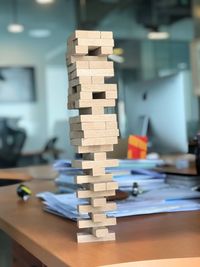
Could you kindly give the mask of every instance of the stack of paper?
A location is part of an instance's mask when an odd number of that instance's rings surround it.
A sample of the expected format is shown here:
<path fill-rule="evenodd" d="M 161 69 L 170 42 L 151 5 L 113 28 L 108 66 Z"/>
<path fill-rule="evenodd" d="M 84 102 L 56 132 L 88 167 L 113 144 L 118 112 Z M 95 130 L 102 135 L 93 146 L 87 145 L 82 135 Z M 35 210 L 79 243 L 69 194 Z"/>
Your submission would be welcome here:
<path fill-rule="evenodd" d="M 160 160 L 153 161 L 149 160 L 120 160 L 118 167 L 106 168 L 106 172 L 113 173 L 113 179 L 118 182 L 120 188 L 128 191 L 132 190 L 132 186 L 134 182 L 137 182 L 139 186 L 141 185 L 145 191 L 156 187 L 158 184 L 163 183 L 166 175 L 159 173 L 144 169 L 139 168 L 141 162 L 143 167 L 145 162 L 147 162 L 148 166 L 155 167 L 158 163 L 160 164 L 164 162 Z M 59 172 L 59 175 L 55 181 L 55 182 L 59 189 L 59 192 L 75 192 L 73 191 L 79 187 L 74 182 L 74 177 L 77 175 L 82 174 L 82 169 L 72 168 L 71 165 L 71 161 L 63 160 L 58 160 L 54 165 L 55 170 Z"/>
<path fill-rule="evenodd" d="M 146 192 L 145 192 L 137 197 L 129 196 L 128 200 L 118 201 L 117 204 L 117 210 L 107 213 L 108 216 L 113 216 L 120 217 L 136 215 L 148 214 L 166 212 L 172 212 L 194 210 L 200 210 L 200 193 L 190 190 L 177 188 L 173 188 L 165 184 L 156 189 Z M 87 201 L 77 199 L 75 193 L 71 194 L 55 194 L 47 192 L 44 192 L 37 195 L 38 197 L 43 199 L 44 207 L 45 210 L 52 213 L 74 220 L 80 218 L 76 210 L 77 204 L 87 204 Z M 87 213 L 80 216 L 86 218 L 87 218 Z"/>

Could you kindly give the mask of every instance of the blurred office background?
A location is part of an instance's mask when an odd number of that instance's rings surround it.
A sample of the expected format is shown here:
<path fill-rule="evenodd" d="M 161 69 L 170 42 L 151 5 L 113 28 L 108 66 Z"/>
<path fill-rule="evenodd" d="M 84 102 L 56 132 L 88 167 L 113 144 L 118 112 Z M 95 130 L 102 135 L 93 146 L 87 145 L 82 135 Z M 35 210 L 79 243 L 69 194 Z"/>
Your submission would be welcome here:
<path fill-rule="evenodd" d="M 158 151 L 162 153 L 184 152 L 185 146 L 184 141 L 192 139 L 200 128 L 199 117 L 199 101 L 200 87 L 198 70 L 200 59 L 198 37 L 200 33 L 200 0 L 192 0 L 98 0 L 0 0 L 0 131 L 5 138 L 5 133 L 14 137 L 13 146 L 5 146 L 6 140 L 0 141 L 0 150 L 5 155 L 5 150 L 13 149 L 16 142 L 19 153 L 15 157 L 2 164 L 1 168 L 30 164 L 47 163 L 58 157 L 73 158 L 73 148 L 69 145 L 68 120 L 72 112 L 67 110 L 67 90 L 68 82 L 65 58 L 67 37 L 76 29 L 101 30 L 113 31 L 115 40 L 115 54 L 114 58 L 116 75 L 115 79 L 118 84 L 119 92 L 119 98 L 117 106 L 121 137 L 126 138 L 129 134 L 140 133 L 140 118 L 148 116 L 152 130 L 162 128 L 163 121 L 167 128 L 173 128 L 175 122 L 180 123 L 179 132 L 169 132 L 167 146 L 173 138 L 173 135 L 182 135 L 181 142 L 177 148 L 171 144 L 171 151 Z M 151 110 L 148 105 L 158 107 L 152 114 L 161 114 L 159 118 L 151 118 Z M 153 88 L 164 92 L 159 94 L 151 93 Z M 155 133 L 154 140 L 158 137 L 163 133 Z M 5 126 L 14 131 L 5 130 Z"/>

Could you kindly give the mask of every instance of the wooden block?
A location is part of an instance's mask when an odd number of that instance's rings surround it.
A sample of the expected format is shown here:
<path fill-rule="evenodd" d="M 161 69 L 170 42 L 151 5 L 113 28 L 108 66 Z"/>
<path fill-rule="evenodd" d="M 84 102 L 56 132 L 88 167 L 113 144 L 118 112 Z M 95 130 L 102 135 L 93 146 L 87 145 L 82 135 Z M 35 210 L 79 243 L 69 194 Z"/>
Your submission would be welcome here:
<path fill-rule="evenodd" d="M 100 56 L 102 57 L 94 56 L 77 56 L 69 55 L 67 58 L 67 65 L 69 65 L 77 61 L 107 61 L 107 56 Z"/>
<path fill-rule="evenodd" d="M 104 77 L 113 77 L 114 75 L 114 71 L 111 67 L 111 69 L 75 69 L 73 72 L 69 73 L 69 79 L 75 79 L 77 77 L 92 76 L 99 77 L 97 76 Z"/>
<path fill-rule="evenodd" d="M 117 93 L 117 85 L 115 84 L 81 84 L 76 87 L 77 92 L 82 92 L 86 91 L 95 92 L 102 92 L 113 91 L 111 92 L 116 91 Z"/>
<path fill-rule="evenodd" d="M 114 40 L 111 38 L 79 38 L 75 41 L 75 45 L 82 46 L 88 46 L 89 50 L 91 47 L 92 49 L 97 48 L 102 46 L 107 47 L 114 47 Z"/>
<path fill-rule="evenodd" d="M 91 54 L 95 56 L 99 56 L 112 55 L 113 53 L 113 48 L 109 46 L 105 47 L 107 46 L 103 47 L 100 47 L 97 49 L 93 51 L 92 51 L 93 53 Z"/>
<path fill-rule="evenodd" d="M 86 114 L 90 115 L 88 114 L 95 115 L 101 115 L 105 114 L 104 107 L 98 106 L 97 107 L 93 106 L 94 107 L 84 108 L 79 109 L 79 114 L 82 115 L 88 115 Z"/>
<path fill-rule="evenodd" d="M 92 145 L 94 146 L 75 146 L 74 150 L 75 150 L 76 153 L 89 153 L 104 152 L 112 151 L 113 149 L 113 145 L 100 145 L 102 146 L 96 145 Z"/>
<path fill-rule="evenodd" d="M 106 184 L 107 185 L 106 183 L 91 183 L 90 186 L 90 190 L 96 192 L 100 191 L 104 191 L 107 190 Z"/>
<path fill-rule="evenodd" d="M 103 213 L 91 213 L 91 218 L 94 223 L 97 223 L 105 221 L 107 218 L 106 214 L 102 212 Z"/>
<path fill-rule="evenodd" d="M 113 32 L 111 31 L 102 31 L 100 32 L 101 38 L 105 39 L 109 38 L 107 39 L 113 39 Z"/>
<path fill-rule="evenodd" d="M 83 156 L 83 160 L 97 160 L 95 161 L 102 160 L 106 160 L 107 158 L 106 156 L 106 152 L 102 152 L 98 153 L 92 153 L 84 154 Z"/>
<path fill-rule="evenodd" d="M 110 181 L 112 182 L 107 182 L 106 185 L 106 190 L 117 190 L 118 188 L 118 183 L 114 181 Z"/>
<path fill-rule="evenodd" d="M 100 76 L 92 76 L 91 79 L 91 83 L 94 84 L 104 84 L 104 77 Z"/>
<path fill-rule="evenodd" d="M 112 211 L 117 209 L 117 206 L 115 202 L 108 202 L 108 204 L 105 200 L 105 203 L 103 205 L 99 205 L 95 207 L 91 205 L 86 204 L 82 205 L 78 205 L 78 212 L 83 213 L 100 212 Z M 99 199 L 101 199 L 100 197 Z M 103 199 L 105 199 L 104 197 Z"/>
<path fill-rule="evenodd" d="M 91 169 L 85 169 L 84 171 L 87 175 L 98 176 L 105 175 L 105 167 L 101 167 L 95 166 Z"/>
<path fill-rule="evenodd" d="M 118 96 L 117 91 L 109 91 L 104 93 L 106 94 L 105 98 L 108 99 L 117 99 Z"/>
<path fill-rule="evenodd" d="M 97 237 L 99 238 L 107 236 L 109 232 L 108 233 L 108 228 L 104 227 L 100 227 L 98 228 L 93 228 L 92 230 L 92 234 Z"/>
<path fill-rule="evenodd" d="M 77 139 L 73 139 L 71 140 L 71 144 L 75 146 L 93 146 L 110 145 L 117 144 L 118 142 L 118 138 L 116 137 L 104 137 L 102 138 L 94 138 L 80 139 L 82 138 Z"/>
<path fill-rule="evenodd" d="M 113 66 L 113 62 L 109 61 L 104 61 L 106 62 L 102 61 L 90 61 L 89 63 L 88 61 L 89 68 L 92 69 L 111 69 L 115 68 Z"/>
<path fill-rule="evenodd" d="M 78 38 L 84 38 L 89 39 L 91 38 L 94 39 L 92 38 L 96 39 L 101 38 L 101 32 L 99 31 L 92 31 L 80 30 L 76 30 L 69 38 L 69 40 L 74 40 Z"/>
<path fill-rule="evenodd" d="M 89 67 L 89 62 L 87 61 L 76 61 L 76 62 L 72 64 L 69 66 L 68 67 L 68 71 L 69 73 L 77 69 L 88 69 Z"/>
<path fill-rule="evenodd" d="M 95 192 L 98 191 L 113 190 L 117 190 L 118 188 L 118 183 L 114 181 L 109 181 L 111 182 L 97 183 L 94 182 L 90 184 L 90 190 L 95 191 Z"/>
<path fill-rule="evenodd" d="M 116 105 L 115 100 L 116 99 L 94 99 L 90 100 L 78 100 L 74 101 L 74 109 L 85 108 L 93 107 L 97 106 L 106 107 L 114 107 Z"/>
<path fill-rule="evenodd" d="M 83 76 L 85 77 L 79 77 L 72 80 L 69 80 L 69 87 L 74 87 L 81 84 L 91 84 L 92 82 L 92 78 L 88 76 Z"/>
<path fill-rule="evenodd" d="M 106 129 L 112 129 L 110 128 L 114 129 L 113 128 L 117 129 L 118 126 L 117 121 L 108 121 L 110 122 L 106 122 Z"/>
<path fill-rule="evenodd" d="M 104 237 L 97 237 L 91 234 L 83 233 L 78 233 L 77 236 L 77 242 L 79 243 L 96 242 L 113 241 L 116 239 L 115 234 L 116 233 L 109 233 Z"/>
<path fill-rule="evenodd" d="M 91 199 L 91 203 L 94 208 L 101 207 L 105 207 L 107 202 L 105 197 L 101 198 L 100 197 L 98 198 L 93 198 Z"/>
<path fill-rule="evenodd" d="M 91 198 L 96 197 L 111 196 L 115 195 L 115 190 L 111 190 L 107 191 L 109 190 L 106 191 L 94 192 L 90 190 L 78 190 L 77 193 L 77 197 L 80 198 Z"/>
<path fill-rule="evenodd" d="M 92 92 L 82 92 L 78 93 L 75 93 L 71 95 L 68 95 L 68 101 L 73 101 L 81 99 L 91 100 L 92 98 Z"/>
<path fill-rule="evenodd" d="M 108 159 L 106 160 L 95 161 L 93 160 L 72 160 L 72 167 L 77 168 L 85 169 L 89 169 L 97 167 L 113 167 L 118 165 L 118 160 L 114 159 Z"/>
<path fill-rule="evenodd" d="M 116 225 L 116 218 L 112 217 L 108 218 L 110 217 L 106 218 L 103 222 L 98 222 L 94 223 L 91 219 L 84 219 L 86 220 L 81 219 L 77 221 L 78 226 L 80 229 L 85 228 L 98 227 L 107 226 Z"/>
<path fill-rule="evenodd" d="M 109 121 L 116 122 L 116 114 L 106 114 L 104 115 L 82 115 L 69 118 L 70 125 L 71 124 L 75 123 L 94 122 L 107 122 Z"/>
<path fill-rule="evenodd" d="M 104 130 L 106 126 L 106 123 L 102 121 L 103 122 L 90 122 L 82 123 L 84 122 L 74 123 L 70 123 L 70 131 L 74 131 L 95 130 Z"/>
<path fill-rule="evenodd" d="M 113 129 L 114 130 L 110 129 L 112 130 L 93 130 L 77 131 L 71 131 L 70 134 L 70 138 L 72 139 L 83 138 L 87 138 L 104 137 L 114 137 L 119 136 L 119 130 Z"/>
<path fill-rule="evenodd" d="M 75 177 L 75 182 L 78 184 L 90 183 L 95 182 L 107 182 L 112 181 L 112 174 L 106 174 L 101 176 L 97 176 L 93 177 L 95 176 L 83 175 L 79 175 Z"/>
<path fill-rule="evenodd" d="M 67 51 L 67 55 L 87 55 L 88 53 L 88 47 L 86 46 L 79 46 L 75 45 L 75 46 L 68 47 Z"/>

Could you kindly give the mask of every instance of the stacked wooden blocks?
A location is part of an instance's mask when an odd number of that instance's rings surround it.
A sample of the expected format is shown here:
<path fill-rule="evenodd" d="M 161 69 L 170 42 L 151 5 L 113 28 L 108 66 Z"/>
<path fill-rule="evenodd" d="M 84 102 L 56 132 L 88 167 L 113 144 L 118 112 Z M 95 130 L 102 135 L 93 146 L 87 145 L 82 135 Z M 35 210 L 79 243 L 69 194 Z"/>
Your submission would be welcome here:
<path fill-rule="evenodd" d="M 116 225 L 116 218 L 112 217 L 107 217 L 106 212 L 116 209 L 116 203 L 107 201 L 106 197 L 115 195 L 115 191 L 118 187 L 117 183 L 112 180 L 112 175 L 105 172 L 105 168 L 117 166 L 117 160 L 107 159 L 106 152 L 113 150 L 113 145 L 117 143 L 117 137 L 119 133 L 115 114 L 105 114 L 105 107 L 114 107 L 117 96 L 117 88 L 116 84 L 105 84 L 105 78 L 114 77 L 113 62 L 107 60 L 108 55 L 112 54 L 114 44 L 112 32 L 88 31 L 76 31 L 68 40 L 68 46 L 67 59 L 69 82 L 68 109 L 79 109 L 79 116 L 70 118 L 70 132 L 71 144 L 75 146 L 75 152 L 83 154 L 83 160 L 74 160 L 71 166 L 83 169 L 84 175 L 80 175 L 76 177 L 76 183 L 83 186 L 85 190 L 78 190 L 77 193 L 78 198 L 88 199 L 88 204 L 78 206 L 79 214 L 88 213 L 90 219 L 80 219 L 78 222 L 78 228 L 87 228 L 86 232 L 77 234 L 77 242 L 89 242 L 115 240 L 115 233 L 109 232 L 107 226 Z"/>

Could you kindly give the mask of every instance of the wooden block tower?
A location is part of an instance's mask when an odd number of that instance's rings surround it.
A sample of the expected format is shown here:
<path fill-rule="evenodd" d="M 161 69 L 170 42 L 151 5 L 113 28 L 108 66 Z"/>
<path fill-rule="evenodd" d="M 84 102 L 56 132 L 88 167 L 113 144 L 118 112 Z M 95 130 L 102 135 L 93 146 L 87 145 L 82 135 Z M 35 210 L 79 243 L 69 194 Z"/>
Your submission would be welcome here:
<path fill-rule="evenodd" d="M 115 233 L 109 232 L 107 226 L 116 225 L 116 218 L 106 216 L 106 212 L 116 209 L 116 203 L 107 201 L 106 197 L 115 195 L 115 191 L 118 187 L 117 183 L 112 180 L 112 175 L 105 172 L 105 167 L 112 167 L 118 164 L 117 160 L 107 159 L 106 152 L 113 150 L 113 144 L 117 143 L 117 137 L 119 133 L 117 127 L 116 114 L 105 114 L 105 107 L 114 107 L 117 96 L 117 88 L 116 84 L 106 84 L 105 79 L 114 76 L 113 63 L 107 59 L 108 55 L 112 54 L 114 44 L 112 32 L 88 31 L 76 31 L 68 40 L 67 59 L 69 82 L 68 109 L 79 109 L 79 116 L 70 118 L 70 133 L 71 143 L 75 148 L 76 153 L 82 154 L 83 159 L 73 161 L 71 166 L 82 169 L 84 174 L 76 177 L 76 183 L 82 185 L 85 189 L 77 191 L 77 197 L 87 199 L 88 203 L 77 207 L 80 214 L 85 213 L 89 215 L 89 219 L 80 219 L 78 222 L 78 228 L 88 228 L 84 233 L 78 233 L 77 238 L 78 242 L 91 242 L 115 240 Z"/>

